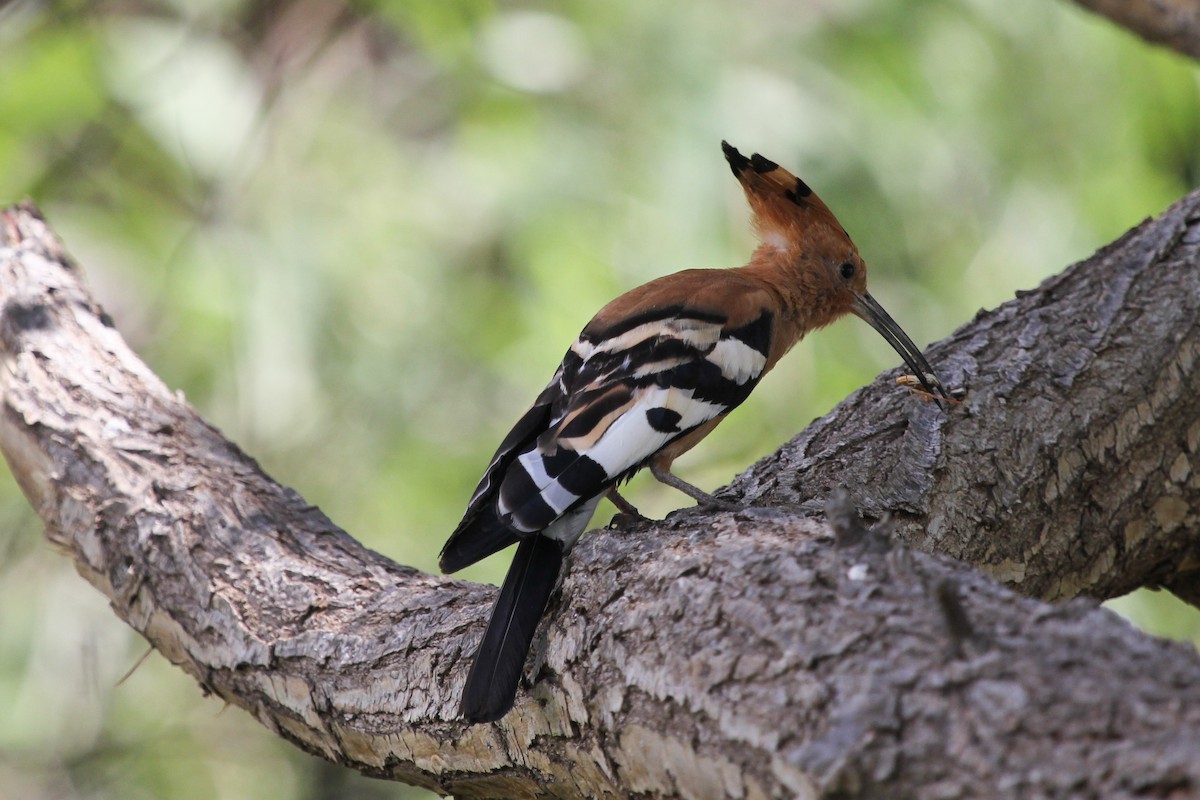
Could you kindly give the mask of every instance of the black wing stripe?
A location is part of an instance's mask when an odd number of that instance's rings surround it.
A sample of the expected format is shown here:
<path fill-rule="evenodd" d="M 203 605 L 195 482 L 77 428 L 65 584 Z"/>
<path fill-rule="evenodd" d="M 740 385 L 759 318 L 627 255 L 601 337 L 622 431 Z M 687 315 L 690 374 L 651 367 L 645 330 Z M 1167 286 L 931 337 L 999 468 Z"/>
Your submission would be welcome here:
<path fill-rule="evenodd" d="M 510 468 L 500 488 L 499 504 L 503 517 L 517 530 L 531 532 L 543 530 L 561 516 L 594 497 L 611 481 L 602 466 L 590 458 L 567 448 L 560 448 L 549 457 L 534 449 L 523 454 Z"/>
<path fill-rule="evenodd" d="M 596 399 L 589 402 L 559 425 L 553 431 L 558 439 L 571 439 L 587 435 L 601 423 L 605 417 L 619 410 L 629 402 L 629 395 L 627 391 L 609 389 L 598 393 Z"/>
<path fill-rule="evenodd" d="M 502 518 L 518 531 L 530 533 L 543 529 L 564 512 L 565 508 L 554 508 L 546 498 L 556 491 L 562 491 L 555 482 L 545 485 L 539 485 L 526 467 L 519 460 L 508 471 L 499 489 L 497 504 Z"/>
<path fill-rule="evenodd" d="M 564 489 L 578 496 L 592 496 L 611 478 L 600 464 L 587 456 L 566 448 L 559 448 L 553 455 L 542 459 L 547 471 Z"/>
<path fill-rule="evenodd" d="M 764 356 L 769 354 L 774 315 L 770 312 L 764 309 L 759 317 L 743 326 L 722 331 L 722 338 L 730 338 L 740 340 Z"/>

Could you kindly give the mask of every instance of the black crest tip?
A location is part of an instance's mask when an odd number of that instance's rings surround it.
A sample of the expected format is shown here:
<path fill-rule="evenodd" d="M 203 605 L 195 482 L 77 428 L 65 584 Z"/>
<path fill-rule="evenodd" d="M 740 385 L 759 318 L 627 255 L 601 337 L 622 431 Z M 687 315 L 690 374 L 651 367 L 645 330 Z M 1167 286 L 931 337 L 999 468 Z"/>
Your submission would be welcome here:
<path fill-rule="evenodd" d="M 734 175 L 739 176 L 741 172 L 750 166 L 751 162 L 734 147 L 726 141 L 722 140 L 721 144 L 724 155 L 729 164 Z"/>
<path fill-rule="evenodd" d="M 778 168 L 779 165 L 775 162 L 768 159 L 757 153 L 751 155 L 750 163 L 755 172 L 760 174 L 770 172 Z"/>

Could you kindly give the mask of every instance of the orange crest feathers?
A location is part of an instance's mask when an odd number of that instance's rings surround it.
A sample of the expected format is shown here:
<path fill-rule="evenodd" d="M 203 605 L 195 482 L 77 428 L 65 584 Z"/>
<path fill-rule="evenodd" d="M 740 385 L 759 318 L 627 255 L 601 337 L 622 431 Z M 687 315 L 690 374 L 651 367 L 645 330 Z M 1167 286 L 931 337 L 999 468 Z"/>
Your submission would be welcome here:
<path fill-rule="evenodd" d="M 772 161 L 756 153 L 748 158 L 723 140 L 722 149 L 734 175 L 742 185 L 754 216 L 754 224 L 766 244 L 782 250 L 798 247 L 814 236 L 817 228 L 829 228 L 849 238 L 831 211 L 806 183 Z"/>

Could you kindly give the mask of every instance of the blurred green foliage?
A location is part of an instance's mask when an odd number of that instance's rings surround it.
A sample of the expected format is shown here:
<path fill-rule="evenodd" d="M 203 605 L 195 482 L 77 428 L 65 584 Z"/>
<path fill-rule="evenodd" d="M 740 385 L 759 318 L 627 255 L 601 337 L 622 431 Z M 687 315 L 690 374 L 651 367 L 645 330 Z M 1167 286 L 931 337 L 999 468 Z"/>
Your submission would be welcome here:
<path fill-rule="evenodd" d="M 918 342 L 927 342 L 1104 244 L 1193 188 L 1200 173 L 1200 99 L 1194 67 L 1062 2 L 843 0 L 664 3 L 505 3 L 468 0 L 350 2 L 12 2 L 0 8 L 0 203 L 35 198 L 78 259 L 121 331 L 159 374 L 265 466 L 371 547 L 428 571 L 496 443 L 546 380 L 589 315 L 622 290 L 678 268 L 742 264 L 753 245 L 741 194 L 720 157 L 719 140 L 764 153 L 804 176 L 839 215 L 872 266 L 872 289 Z M 423 792 L 359 778 L 294 751 L 236 710 L 226 712 L 155 654 L 118 685 L 146 648 L 45 542 L 21 494 L 8 478 L 0 490 L 0 796 L 28 798 L 290 798 L 423 796 Z M 897 358 L 865 325 L 848 321 L 805 342 L 730 421 L 679 466 L 687 478 L 711 489 L 769 452 Z M 1169 635 L 1200 640 L 1197 620 L 1142 594 L 1122 602 L 1122 611 Z M 639 478 L 631 499 L 656 515 L 682 504 L 679 496 Z M 465 574 L 479 580 L 501 578 L 506 555 Z"/>

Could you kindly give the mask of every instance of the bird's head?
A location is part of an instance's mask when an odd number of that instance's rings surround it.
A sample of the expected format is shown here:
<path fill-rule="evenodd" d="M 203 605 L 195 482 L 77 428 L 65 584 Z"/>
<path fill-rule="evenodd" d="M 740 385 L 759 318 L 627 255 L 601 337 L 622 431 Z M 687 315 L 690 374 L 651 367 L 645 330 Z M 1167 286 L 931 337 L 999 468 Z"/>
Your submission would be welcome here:
<path fill-rule="evenodd" d="M 804 181 L 758 153 L 747 157 L 723 140 L 722 148 L 732 171 L 742 185 L 753 214 L 754 225 L 762 242 L 750 265 L 760 265 L 762 273 L 775 275 L 780 289 L 806 330 L 817 330 L 849 312 L 865 320 L 894 347 L 930 394 L 944 396 L 939 382 L 925 358 L 900 327 L 867 291 L 867 267 L 851 238 L 827 206 Z"/>

